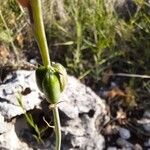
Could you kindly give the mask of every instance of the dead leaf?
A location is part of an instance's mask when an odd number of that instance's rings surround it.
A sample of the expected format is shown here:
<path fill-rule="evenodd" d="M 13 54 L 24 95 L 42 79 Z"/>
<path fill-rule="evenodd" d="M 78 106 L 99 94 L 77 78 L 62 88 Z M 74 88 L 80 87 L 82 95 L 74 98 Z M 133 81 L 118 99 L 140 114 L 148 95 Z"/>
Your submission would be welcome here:
<path fill-rule="evenodd" d="M 120 124 L 125 124 L 127 121 L 127 116 L 126 111 L 125 113 L 121 107 L 117 112 L 116 118 Z"/>
<path fill-rule="evenodd" d="M 8 58 L 10 55 L 8 50 L 4 45 L 0 45 L 0 63 L 6 64 L 5 63 L 7 62 Z"/>
<path fill-rule="evenodd" d="M 117 126 L 112 124 L 108 124 L 105 128 L 104 130 L 104 134 L 107 135 L 112 135 L 117 133 L 118 131 L 118 127 Z"/>
<path fill-rule="evenodd" d="M 125 89 L 126 97 L 125 101 L 127 106 L 132 107 L 138 106 L 137 105 L 136 101 L 137 95 L 135 91 L 136 90 L 131 89 L 133 88 L 127 87 Z"/>
<path fill-rule="evenodd" d="M 107 92 L 107 97 L 109 100 L 113 99 L 117 97 L 125 97 L 125 93 L 120 89 L 118 87 L 114 87 L 114 88 Z"/>
<path fill-rule="evenodd" d="M 22 34 L 23 33 L 19 33 L 16 38 L 17 41 L 19 46 L 21 46 L 22 49 L 23 46 L 24 38 Z"/>

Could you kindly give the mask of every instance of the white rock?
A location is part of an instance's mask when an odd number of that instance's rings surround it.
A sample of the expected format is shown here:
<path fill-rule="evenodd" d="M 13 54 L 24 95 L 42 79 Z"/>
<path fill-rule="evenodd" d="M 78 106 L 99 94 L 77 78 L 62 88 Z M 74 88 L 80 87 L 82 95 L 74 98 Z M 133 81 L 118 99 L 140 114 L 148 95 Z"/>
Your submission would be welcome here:
<path fill-rule="evenodd" d="M 1 134 L 7 131 L 7 125 L 4 121 L 4 117 L 0 114 L 0 134 Z"/>
<path fill-rule="evenodd" d="M 27 94 L 22 96 L 22 101 L 24 106 L 26 110 L 28 110 L 32 109 L 37 106 L 41 103 L 41 99 L 39 99 L 40 94 L 35 81 L 35 75 L 34 71 L 27 71 L 21 70 L 23 71 L 17 71 L 14 76 L 16 76 L 16 78 L 15 79 L 12 75 L 12 80 L 9 82 L 0 86 L 0 101 L 1 99 L 0 106 L 0 112 L 4 117 L 6 119 L 10 119 L 18 115 L 23 114 L 23 112 L 22 108 L 20 108 L 17 98 L 17 93 L 20 92 L 21 92 L 27 88 L 29 88 L 29 89 L 31 92 Z M 9 76 L 9 80 L 11 79 Z"/>
<path fill-rule="evenodd" d="M 100 120 L 101 122 L 105 121 L 106 110 L 104 102 L 88 87 L 84 85 L 77 79 L 73 77 L 68 76 L 68 85 L 65 91 L 62 93 L 60 101 L 63 101 L 58 104 L 60 111 L 61 123 L 63 124 L 62 129 L 63 139 L 62 150 L 76 150 L 75 146 L 79 149 L 94 150 L 102 150 L 104 147 L 104 139 L 102 135 L 98 132 L 99 128 L 95 124 L 96 120 Z M 0 114 L 3 116 L 0 120 L 4 120 L 3 118 L 7 119 L 11 119 L 18 116 L 24 113 L 18 104 L 17 98 L 16 97 L 16 93 L 21 90 L 26 88 L 30 89 L 28 94 L 23 95 L 23 103 L 26 111 L 28 110 L 32 110 L 36 107 L 40 108 L 41 101 L 44 99 L 40 99 L 39 96 L 42 96 L 37 87 L 35 81 L 35 75 L 34 71 L 16 71 L 16 77 L 18 78 L 12 79 L 10 77 L 10 81 L 0 86 L 0 99 L 1 97 L 0 106 Z M 5 133 L 0 136 L 0 146 L 7 149 L 10 147 L 14 150 L 19 150 L 19 148 L 24 150 L 22 142 L 21 143 L 17 135 L 22 135 L 20 132 L 26 128 L 23 124 L 22 130 L 18 131 L 16 136 L 16 130 L 18 127 L 14 127 L 12 123 L 11 130 Z M 43 149 L 48 149 L 53 150 L 54 140 L 55 138 L 53 133 L 52 139 L 48 139 L 49 143 L 44 145 Z M 34 145 L 34 149 L 35 148 L 39 149 L 38 145 Z M 32 138 L 32 133 L 25 132 L 31 135 Z M 32 141 L 28 144 L 32 146 Z M 20 116 L 18 121 L 22 118 Z M 26 143 L 25 146 L 26 148 Z M 47 103 L 46 104 L 47 107 Z"/>
<path fill-rule="evenodd" d="M 9 131 L 5 133 L 0 135 L 0 149 L 9 150 L 22 150 L 20 149 L 25 150 L 32 150 L 32 149 L 28 147 L 26 143 L 21 142 L 15 132 L 15 128 L 14 125 L 12 125 Z"/>

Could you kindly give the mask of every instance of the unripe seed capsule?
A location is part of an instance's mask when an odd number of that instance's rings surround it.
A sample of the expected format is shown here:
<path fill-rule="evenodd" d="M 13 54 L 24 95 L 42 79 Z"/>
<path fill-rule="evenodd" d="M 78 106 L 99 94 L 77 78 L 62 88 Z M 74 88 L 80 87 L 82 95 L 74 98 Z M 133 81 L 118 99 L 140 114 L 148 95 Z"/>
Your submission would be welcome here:
<path fill-rule="evenodd" d="M 48 101 L 49 102 L 52 104 L 54 104 L 58 103 L 60 96 L 61 92 L 60 91 L 60 85 L 59 80 L 56 74 L 52 72 L 50 70 L 48 71 L 47 72 L 43 80 L 42 84 L 43 90 L 44 95 L 45 93 L 46 98 Z"/>

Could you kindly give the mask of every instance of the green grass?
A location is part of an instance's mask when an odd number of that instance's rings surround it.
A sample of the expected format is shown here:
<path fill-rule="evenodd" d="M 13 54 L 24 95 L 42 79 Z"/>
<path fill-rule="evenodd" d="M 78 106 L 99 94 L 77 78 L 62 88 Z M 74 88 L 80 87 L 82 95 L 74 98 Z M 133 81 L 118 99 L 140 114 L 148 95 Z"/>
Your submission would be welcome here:
<path fill-rule="evenodd" d="M 114 9 L 111 10 L 106 7 L 103 0 L 86 0 L 82 1 L 76 0 L 67 0 L 62 3 L 60 2 L 57 6 L 54 0 L 49 1 L 44 0 L 43 6 L 47 37 L 48 39 L 49 45 L 52 50 L 51 54 L 52 56 L 52 60 L 61 62 L 68 68 L 68 72 L 82 79 L 89 80 L 90 78 L 90 83 L 94 84 L 98 83 L 101 79 L 102 75 L 106 70 L 110 68 L 117 72 L 133 73 L 138 74 L 150 74 L 150 67 L 149 63 L 150 57 L 150 21 L 149 16 L 150 14 L 149 9 L 150 5 L 143 0 L 135 0 L 136 5 L 137 3 L 138 8 L 135 14 L 127 21 L 124 20 L 118 17 Z M 5 7 L 4 6 L 2 11 L 7 23 L 10 30 L 15 31 L 17 30 L 12 27 L 8 18 L 11 16 L 8 15 L 11 11 L 18 18 L 22 12 L 18 6 L 14 7 L 11 3 L 16 3 L 12 0 L 9 0 L 6 7 L 6 2 L 3 2 Z M 5 27 L 0 22 L 0 32 L 5 31 Z M 16 18 L 16 25 L 18 30 L 20 29 L 19 24 Z M 136 84 L 136 79 L 132 85 Z"/>
<path fill-rule="evenodd" d="M 117 54 L 114 51 L 115 43 L 116 43 L 115 38 L 116 31 L 115 27 L 117 24 L 118 19 L 114 16 L 113 12 L 109 13 L 106 9 L 104 5 L 103 1 L 99 1 L 97 0 L 93 5 L 92 1 L 87 0 L 85 1 L 67 1 L 65 7 L 65 11 L 66 9 L 68 19 L 67 22 L 63 23 L 56 20 L 54 22 L 49 30 L 54 31 L 50 32 L 52 37 L 52 38 L 56 38 L 60 41 L 56 41 L 59 43 L 65 43 L 69 41 L 73 41 L 73 45 L 68 45 L 67 50 L 67 55 L 70 57 L 66 57 L 66 62 L 68 67 L 74 72 L 77 76 L 81 76 L 87 72 L 91 72 L 95 74 L 96 74 L 96 79 L 98 75 L 103 69 L 97 69 L 104 63 L 106 63 L 110 56 L 111 58 Z M 106 56 L 104 56 L 104 51 L 108 51 L 109 48 L 110 53 Z M 60 28 L 64 30 L 63 31 L 58 28 L 57 27 L 62 27 Z M 56 23 L 57 21 L 57 26 L 56 25 L 55 27 Z M 53 35 L 53 32 L 54 32 L 55 35 Z M 118 55 L 120 55 L 119 51 Z"/>
<path fill-rule="evenodd" d="M 136 1 L 138 8 L 136 13 L 127 21 L 124 20 L 118 17 L 114 9 L 110 11 L 105 7 L 104 0 L 98 0 L 94 1 L 90 0 L 78 1 L 73 0 L 71 1 L 65 1 L 64 8 L 66 13 L 67 21 L 63 22 L 60 18 L 58 19 L 57 13 L 54 15 L 52 20 L 46 20 L 48 38 L 51 42 L 50 44 L 52 48 L 58 50 L 62 55 L 53 59 L 67 60 L 64 62 L 67 66 L 70 73 L 74 74 L 80 78 L 88 78 L 92 79 L 94 83 L 97 83 L 101 78 L 102 73 L 109 68 L 122 72 L 140 74 L 149 74 L 150 47 L 149 43 L 150 35 L 150 22 L 148 9 L 150 8 L 149 4 L 143 1 Z M 63 43 L 68 43 L 66 42 L 72 41 L 72 44 L 63 46 Z M 62 43 L 62 44 L 57 45 L 57 43 Z"/>
<path fill-rule="evenodd" d="M 19 105 L 22 109 L 24 114 L 24 116 L 29 126 L 34 129 L 34 130 L 36 134 L 33 135 L 34 137 L 37 141 L 38 142 L 43 142 L 41 135 L 42 133 L 38 127 L 36 123 L 35 123 L 31 114 L 26 112 L 26 110 L 23 104 L 23 99 L 21 93 L 18 93 L 17 98 L 17 102 L 18 100 Z"/>
<path fill-rule="evenodd" d="M 2 43 L 10 47 L 10 53 L 12 50 L 15 56 L 15 58 L 18 62 L 19 58 L 18 55 L 19 55 L 17 46 L 15 44 L 16 37 L 20 32 L 22 29 L 23 21 L 21 21 L 23 17 L 23 14 L 20 7 L 18 5 L 15 0 L 8 0 L 4 1 L 1 1 L 0 4 L 0 43 Z"/>

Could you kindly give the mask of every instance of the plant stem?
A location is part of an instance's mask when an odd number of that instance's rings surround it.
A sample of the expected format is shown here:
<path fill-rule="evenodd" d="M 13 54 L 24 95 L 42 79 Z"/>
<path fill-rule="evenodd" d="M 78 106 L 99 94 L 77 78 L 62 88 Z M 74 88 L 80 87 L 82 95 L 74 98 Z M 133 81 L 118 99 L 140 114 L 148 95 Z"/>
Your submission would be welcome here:
<path fill-rule="evenodd" d="M 41 6 L 41 0 L 30 0 L 31 9 L 31 11 L 29 7 L 29 9 L 31 19 L 31 23 L 32 23 L 35 36 L 36 39 L 39 47 L 43 63 L 45 67 L 47 67 L 51 66 L 50 60 L 48 47 L 46 38 L 44 25 L 43 20 Z"/>
<path fill-rule="evenodd" d="M 43 63 L 45 67 L 50 67 L 51 65 L 47 43 L 45 32 L 43 20 L 42 15 L 41 4 L 41 0 L 30 0 L 30 2 L 31 8 L 28 8 L 29 10 L 31 22 L 33 26 L 34 33 L 39 47 L 42 58 Z M 54 122 L 55 126 L 56 143 L 56 150 L 60 150 L 61 146 L 61 128 L 59 115 L 58 108 L 56 105 L 53 109 Z"/>
<path fill-rule="evenodd" d="M 56 143 L 56 150 L 60 150 L 61 146 L 61 129 L 60 120 L 58 108 L 56 105 L 53 109 L 54 122 L 55 128 Z"/>

